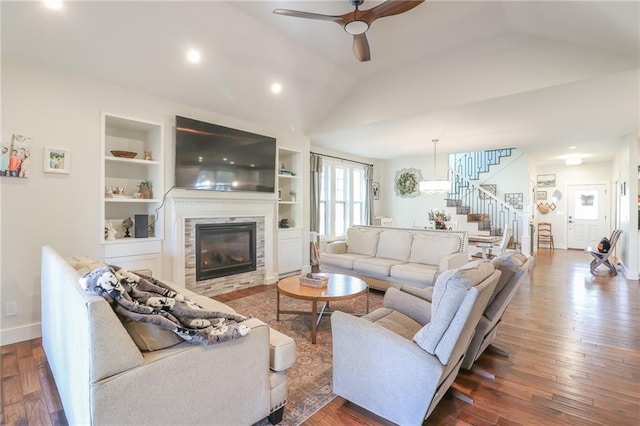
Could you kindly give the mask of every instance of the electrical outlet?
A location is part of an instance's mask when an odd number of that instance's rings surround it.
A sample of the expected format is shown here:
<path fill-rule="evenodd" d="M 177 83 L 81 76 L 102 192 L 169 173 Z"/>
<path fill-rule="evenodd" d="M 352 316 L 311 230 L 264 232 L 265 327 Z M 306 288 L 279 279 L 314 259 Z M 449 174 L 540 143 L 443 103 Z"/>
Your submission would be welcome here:
<path fill-rule="evenodd" d="M 5 304 L 5 316 L 9 317 L 12 316 L 16 316 L 18 313 L 18 306 L 16 301 L 10 301 Z"/>

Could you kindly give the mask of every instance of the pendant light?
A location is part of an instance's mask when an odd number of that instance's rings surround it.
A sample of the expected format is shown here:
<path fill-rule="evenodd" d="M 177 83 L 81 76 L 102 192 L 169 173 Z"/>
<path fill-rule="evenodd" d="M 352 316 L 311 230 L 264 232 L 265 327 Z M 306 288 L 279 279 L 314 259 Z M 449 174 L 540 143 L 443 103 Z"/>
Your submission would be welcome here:
<path fill-rule="evenodd" d="M 449 180 L 438 180 L 436 177 L 436 146 L 439 139 L 433 139 L 434 147 L 434 154 L 433 158 L 434 166 L 433 168 L 434 172 L 433 180 L 429 180 L 421 181 L 419 185 L 420 191 L 427 194 L 444 194 L 449 193 L 451 188 L 451 184 Z"/>

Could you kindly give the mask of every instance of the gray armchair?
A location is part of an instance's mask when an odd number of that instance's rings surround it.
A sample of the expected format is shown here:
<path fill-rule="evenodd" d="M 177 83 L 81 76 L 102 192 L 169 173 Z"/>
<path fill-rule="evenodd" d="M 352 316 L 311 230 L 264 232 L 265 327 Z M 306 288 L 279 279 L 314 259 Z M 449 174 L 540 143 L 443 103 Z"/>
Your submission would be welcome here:
<path fill-rule="evenodd" d="M 362 407 L 393 422 L 404 425 L 419 425 L 430 414 L 454 380 L 460 368 L 475 327 L 491 296 L 501 273 L 488 261 L 474 261 L 458 269 L 447 271 L 440 275 L 436 281 L 432 303 L 394 288 L 387 290 L 382 307 L 361 318 L 337 311 L 331 317 L 333 340 L 333 392 Z"/>
<path fill-rule="evenodd" d="M 509 250 L 492 259 L 491 262 L 497 270 L 501 270 L 501 276 L 478 323 L 477 327 L 462 364 L 462 368 L 468 370 L 472 368 L 474 363 L 488 347 L 503 356 L 508 356 L 509 352 L 493 343 L 504 313 L 516 292 L 528 275 L 529 270 L 533 261 L 533 257 L 528 257 L 517 251 Z M 421 289 L 405 286 L 401 286 L 402 291 L 431 302 L 434 288 L 430 287 Z M 488 378 L 495 379 L 494 374 L 478 369 L 473 370 Z"/>

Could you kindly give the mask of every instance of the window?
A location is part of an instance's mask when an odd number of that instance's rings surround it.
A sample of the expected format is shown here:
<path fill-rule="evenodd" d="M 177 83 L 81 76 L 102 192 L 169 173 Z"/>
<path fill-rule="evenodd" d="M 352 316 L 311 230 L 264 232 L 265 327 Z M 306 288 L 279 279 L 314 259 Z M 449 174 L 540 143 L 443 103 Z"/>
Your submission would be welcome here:
<path fill-rule="evenodd" d="M 326 237 L 335 237 L 344 236 L 348 227 L 364 223 L 365 203 L 365 170 L 364 165 L 345 163 L 324 158 L 321 182 L 319 234 Z"/>

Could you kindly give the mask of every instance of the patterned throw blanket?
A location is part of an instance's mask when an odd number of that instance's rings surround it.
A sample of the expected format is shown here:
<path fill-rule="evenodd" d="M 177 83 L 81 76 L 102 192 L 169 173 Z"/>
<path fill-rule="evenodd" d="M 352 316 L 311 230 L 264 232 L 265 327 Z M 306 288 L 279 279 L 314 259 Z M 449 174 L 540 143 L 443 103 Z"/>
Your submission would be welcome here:
<path fill-rule="evenodd" d="M 137 274 L 116 266 L 107 265 L 83 275 L 80 281 L 85 290 L 105 298 L 117 313 L 132 320 L 154 324 L 172 331 L 185 340 L 194 344 L 209 345 L 245 336 L 251 331 L 242 323 L 247 317 L 237 314 L 207 311 L 203 307 L 171 289 L 163 283 L 151 277 Z"/>

